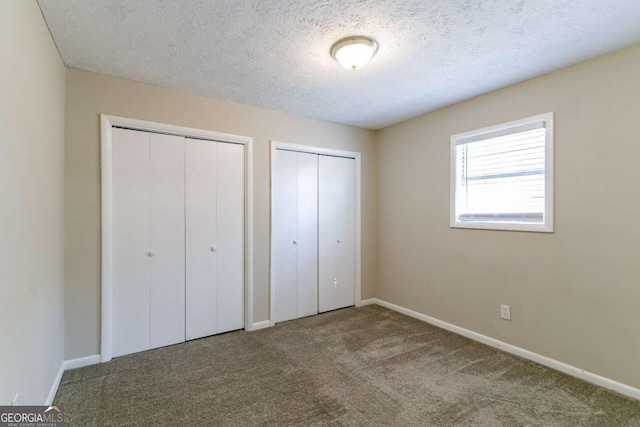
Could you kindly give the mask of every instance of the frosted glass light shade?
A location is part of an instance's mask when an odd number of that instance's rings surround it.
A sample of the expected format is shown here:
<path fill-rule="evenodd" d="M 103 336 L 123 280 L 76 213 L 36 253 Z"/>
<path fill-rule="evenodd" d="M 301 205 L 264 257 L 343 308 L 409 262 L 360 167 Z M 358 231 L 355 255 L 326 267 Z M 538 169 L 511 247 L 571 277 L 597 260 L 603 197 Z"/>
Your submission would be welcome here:
<path fill-rule="evenodd" d="M 355 70 L 362 67 L 367 64 L 376 53 L 378 48 L 377 42 L 371 38 L 359 36 L 345 38 L 339 41 L 334 44 L 331 49 L 331 54 L 339 64 L 348 69 Z"/>

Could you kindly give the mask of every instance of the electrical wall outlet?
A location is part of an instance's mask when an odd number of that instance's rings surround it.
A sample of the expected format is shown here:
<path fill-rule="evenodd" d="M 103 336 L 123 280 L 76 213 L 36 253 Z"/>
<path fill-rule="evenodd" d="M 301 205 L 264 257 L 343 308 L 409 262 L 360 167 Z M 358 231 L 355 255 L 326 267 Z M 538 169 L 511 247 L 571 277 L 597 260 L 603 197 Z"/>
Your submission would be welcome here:
<path fill-rule="evenodd" d="M 17 393 L 11 403 L 11 406 L 17 406 L 19 402 L 19 393 Z"/>
<path fill-rule="evenodd" d="M 506 305 L 502 304 L 501 307 L 500 315 L 502 319 L 507 320 L 511 320 L 511 309 L 509 305 Z"/>

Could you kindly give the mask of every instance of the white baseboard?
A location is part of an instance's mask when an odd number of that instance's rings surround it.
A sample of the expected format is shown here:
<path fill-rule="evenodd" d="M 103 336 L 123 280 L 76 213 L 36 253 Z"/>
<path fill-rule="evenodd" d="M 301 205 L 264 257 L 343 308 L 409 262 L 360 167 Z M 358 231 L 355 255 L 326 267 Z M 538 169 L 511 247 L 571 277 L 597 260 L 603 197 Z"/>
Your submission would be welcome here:
<path fill-rule="evenodd" d="M 367 301 L 406 315 L 455 333 L 490 346 L 532 361 L 605 388 L 612 390 L 629 397 L 640 400 L 640 389 L 630 386 L 559 361 L 530 351 L 498 340 L 472 331 L 443 321 L 409 309 L 375 298 Z"/>
<path fill-rule="evenodd" d="M 95 355 L 87 356 L 85 357 L 67 360 L 63 362 L 64 371 L 68 370 L 83 367 L 100 363 L 101 361 L 100 355 Z"/>
<path fill-rule="evenodd" d="M 44 405 L 49 406 L 52 404 L 56 394 L 64 372 L 64 361 L 61 365 L 57 374 L 50 389 L 50 391 Z"/>
<path fill-rule="evenodd" d="M 68 360 L 64 360 L 61 364 L 60 368 L 56 377 L 52 385 L 48 396 L 46 401 L 43 405 L 49 406 L 52 404 L 55 397 L 61 381 L 64 371 L 68 370 L 87 366 L 100 363 L 100 355 L 94 355 L 90 356 Z"/>
<path fill-rule="evenodd" d="M 253 323 L 251 330 L 251 331 L 255 331 L 273 326 L 270 320 L 264 320 L 266 321 L 262 321 Z"/>
<path fill-rule="evenodd" d="M 362 300 L 359 304 L 358 306 L 360 307 L 369 305 L 376 304 L 378 300 L 375 298 L 369 298 L 371 299 Z"/>

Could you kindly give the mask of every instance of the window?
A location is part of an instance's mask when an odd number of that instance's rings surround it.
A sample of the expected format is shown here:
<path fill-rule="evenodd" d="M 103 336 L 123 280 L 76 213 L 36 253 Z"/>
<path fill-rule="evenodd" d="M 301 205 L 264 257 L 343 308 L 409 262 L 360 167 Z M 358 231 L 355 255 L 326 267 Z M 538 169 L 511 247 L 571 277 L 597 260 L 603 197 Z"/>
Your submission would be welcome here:
<path fill-rule="evenodd" d="M 553 112 L 500 125 L 451 136 L 451 227 L 502 230 L 553 232 Z"/>

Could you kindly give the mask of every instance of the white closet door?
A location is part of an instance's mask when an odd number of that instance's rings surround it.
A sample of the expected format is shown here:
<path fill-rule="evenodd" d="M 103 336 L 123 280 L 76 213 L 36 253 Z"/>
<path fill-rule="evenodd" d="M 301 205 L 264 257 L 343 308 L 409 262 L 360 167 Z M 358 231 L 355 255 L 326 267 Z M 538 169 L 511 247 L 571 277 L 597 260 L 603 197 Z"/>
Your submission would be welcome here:
<path fill-rule="evenodd" d="M 114 254 L 113 355 L 117 356 L 177 343 L 190 339 L 243 328 L 244 324 L 244 222 L 245 214 L 244 145 L 189 139 L 187 143 L 185 138 L 130 130 L 113 129 L 113 186 Z"/>
<path fill-rule="evenodd" d="M 355 305 L 355 160 L 350 158 L 337 158 L 338 188 L 337 198 L 340 205 L 340 212 L 336 219 L 338 223 L 337 255 L 338 263 L 338 304 L 338 308 L 346 307 Z"/>
<path fill-rule="evenodd" d="M 298 153 L 297 188 L 297 263 L 297 318 L 318 313 L 318 192 L 318 155 L 303 153 Z"/>
<path fill-rule="evenodd" d="M 113 311 L 113 340 L 112 351 L 114 357 L 149 349 L 149 331 L 150 327 L 149 308 L 149 260 L 148 256 L 150 231 L 149 215 L 150 205 L 150 166 L 149 137 L 147 133 L 115 128 L 113 132 L 112 158 L 113 176 Z"/>
<path fill-rule="evenodd" d="M 150 224 L 150 293 L 150 347 L 154 348 L 185 341 L 185 143 L 182 137 L 154 134 L 150 134 Z"/>
<path fill-rule="evenodd" d="M 217 173 L 216 151 L 218 143 L 192 139 L 187 139 L 186 148 L 186 340 L 217 334 L 217 237 L 216 233 L 217 217 L 216 179 Z"/>
<path fill-rule="evenodd" d="M 244 171 L 244 145 L 227 143 L 217 143 L 217 240 L 215 244 L 217 249 L 217 332 L 220 333 L 244 328 L 244 196 L 245 192 Z"/>
<path fill-rule="evenodd" d="M 354 159 L 326 156 L 320 156 L 319 163 L 319 192 L 318 196 L 319 204 L 318 210 L 319 226 L 319 279 L 318 296 L 319 311 L 323 312 L 349 306 L 354 304 L 355 276 L 355 165 Z"/>
<path fill-rule="evenodd" d="M 276 150 L 273 162 L 273 216 L 272 220 L 273 258 L 273 272 L 275 291 L 275 322 L 280 322 L 297 318 L 298 295 L 297 234 L 298 208 L 298 153 L 290 151 Z"/>
<path fill-rule="evenodd" d="M 335 198 L 339 184 L 338 169 L 338 161 L 337 157 L 320 156 L 319 163 L 319 265 L 319 287 L 318 291 L 319 305 L 319 312 L 329 311 L 338 308 L 338 253 L 337 248 L 339 236 L 336 218 L 340 212 L 340 202 Z"/>
<path fill-rule="evenodd" d="M 318 313 L 317 292 L 317 219 L 318 155 L 277 149 L 274 161 L 274 208 L 272 221 L 273 225 L 274 256 L 275 316 L 275 322 L 281 322 Z"/>

